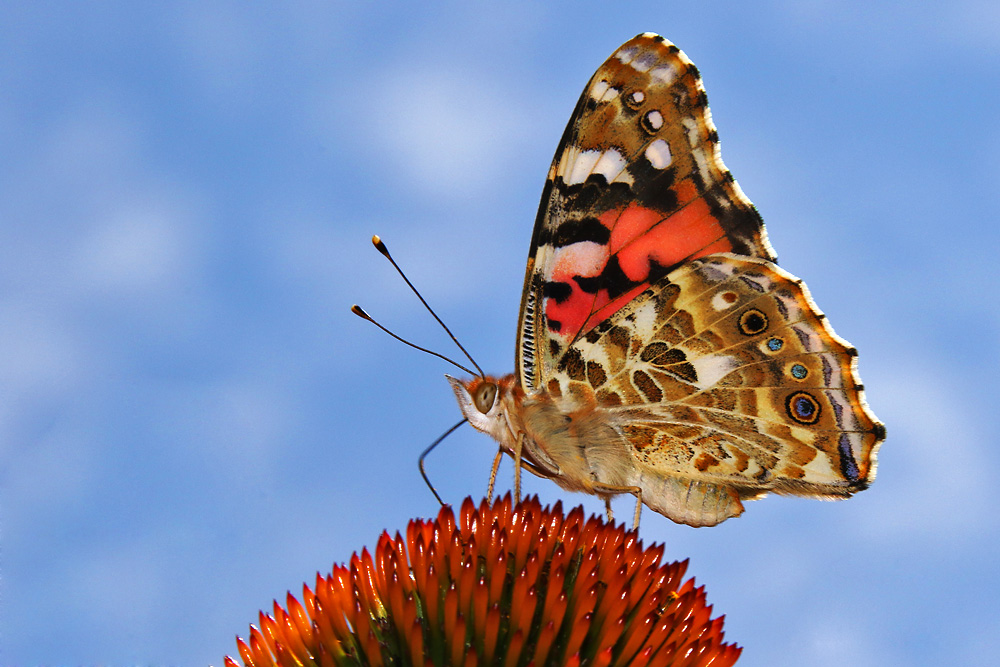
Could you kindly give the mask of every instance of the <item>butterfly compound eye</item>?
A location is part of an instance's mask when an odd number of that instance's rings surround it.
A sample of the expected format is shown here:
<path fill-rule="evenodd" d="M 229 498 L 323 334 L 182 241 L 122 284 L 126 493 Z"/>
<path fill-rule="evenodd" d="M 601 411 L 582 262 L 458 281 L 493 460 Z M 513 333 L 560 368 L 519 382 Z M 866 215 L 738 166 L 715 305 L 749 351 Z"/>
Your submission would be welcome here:
<path fill-rule="evenodd" d="M 483 383 L 476 391 L 474 397 L 474 401 L 477 408 L 482 414 L 487 414 L 493 406 L 497 395 L 497 386 L 492 383 Z"/>

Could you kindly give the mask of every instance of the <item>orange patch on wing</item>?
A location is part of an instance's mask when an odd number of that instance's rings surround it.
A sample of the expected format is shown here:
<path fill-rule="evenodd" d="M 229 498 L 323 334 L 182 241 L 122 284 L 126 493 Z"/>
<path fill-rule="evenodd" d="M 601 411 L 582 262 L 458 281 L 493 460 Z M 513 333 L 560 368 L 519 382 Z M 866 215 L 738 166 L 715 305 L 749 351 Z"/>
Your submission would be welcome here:
<path fill-rule="evenodd" d="M 547 320 L 559 322 L 561 326 L 556 335 L 565 340 L 571 340 L 587 322 L 593 311 L 607 303 L 608 299 L 606 291 L 601 291 L 596 295 L 590 295 L 581 290 L 577 284 L 571 282 L 571 293 L 569 297 L 560 303 L 551 297 L 547 299 L 545 305 L 545 312 Z M 600 320 L 590 320 L 595 323 Z"/>
<path fill-rule="evenodd" d="M 616 253 L 619 264 L 624 273 L 634 282 L 648 279 L 651 259 L 663 266 L 671 266 L 687 260 L 718 252 L 726 252 L 732 248 L 718 220 L 712 215 L 707 203 L 702 199 L 697 199 L 675 213 L 647 228 L 646 232 L 634 238 Z M 641 219 L 644 223 L 649 217 L 650 210 L 632 204 L 622 215 L 619 220 Z M 612 247 L 615 247 L 616 226 L 612 233 Z M 636 224 L 630 224 L 629 228 L 635 228 Z M 640 209 L 632 214 L 631 209 Z"/>
<path fill-rule="evenodd" d="M 640 284 L 612 300 L 605 289 L 594 295 L 583 292 L 572 279 L 588 266 L 591 274 L 597 265 L 606 266 L 607 257 L 589 257 L 586 262 L 568 256 L 555 267 L 551 279 L 571 286 L 571 295 L 560 303 L 551 298 L 546 300 L 545 311 L 547 319 L 561 323 L 557 337 L 568 340 L 585 333 L 612 315 L 648 287 L 651 259 L 663 266 L 670 266 L 711 254 L 732 251 L 732 246 L 719 222 L 712 214 L 705 199 L 694 199 L 666 218 L 658 211 L 632 203 L 625 208 L 606 211 L 600 218 L 600 222 L 611 230 L 610 241 L 600 254 L 607 252 L 617 258 L 620 267 L 628 279 Z M 693 183 L 685 181 L 676 186 L 679 198 L 696 196 Z"/>
<path fill-rule="evenodd" d="M 606 212 L 599 217 L 601 224 L 611 230 L 609 249 L 611 254 L 616 254 L 625 246 L 645 234 L 655 225 L 664 218 L 661 212 L 634 204 L 630 204 L 624 209 L 613 209 Z"/>

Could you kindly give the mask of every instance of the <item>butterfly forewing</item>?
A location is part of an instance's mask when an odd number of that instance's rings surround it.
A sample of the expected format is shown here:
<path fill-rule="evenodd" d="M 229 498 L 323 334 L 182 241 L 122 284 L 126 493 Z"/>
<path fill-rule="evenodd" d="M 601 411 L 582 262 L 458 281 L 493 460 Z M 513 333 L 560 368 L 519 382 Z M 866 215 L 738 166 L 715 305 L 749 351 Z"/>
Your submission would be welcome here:
<path fill-rule="evenodd" d="M 629 41 L 601 66 L 584 90 L 550 167 L 532 240 L 519 331 L 518 371 L 525 390 L 534 390 L 566 346 L 621 308 L 651 283 L 685 261 L 722 251 L 774 260 L 760 216 L 720 160 L 718 142 L 697 68 L 677 48 L 659 36 L 646 34 Z"/>

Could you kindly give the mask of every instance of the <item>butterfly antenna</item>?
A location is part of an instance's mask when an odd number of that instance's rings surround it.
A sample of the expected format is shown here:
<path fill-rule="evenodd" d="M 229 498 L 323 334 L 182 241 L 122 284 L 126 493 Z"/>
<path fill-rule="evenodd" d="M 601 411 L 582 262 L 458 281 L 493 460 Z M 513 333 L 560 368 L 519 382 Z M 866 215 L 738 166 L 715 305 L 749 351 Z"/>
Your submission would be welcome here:
<path fill-rule="evenodd" d="M 447 361 L 469 375 L 476 375 L 476 373 L 451 359 L 441 354 L 415 344 L 400 337 L 376 321 L 359 306 L 355 304 L 351 306 L 351 311 L 356 315 L 370 322 L 389 335 L 399 341 L 413 348 Z"/>
<path fill-rule="evenodd" d="M 387 248 L 378 235 L 373 235 L 372 242 L 375 247 L 394 267 L 406 283 L 419 299 L 425 307 L 441 326 L 478 371 L 479 377 L 485 377 L 484 372 L 441 319 L 433 310 L 419 292 L 409 280 L 404 273 L 391 256 Z"/>
<path fill-rule="evenodd" d="M 463 419 L 448 430 L 423 451 L 418 460 L 418 467 L 423 478 L 428 487 L 442 506 L 447 505 L 441 498 L 425 472 L 424 461 L 427 455 L 441 442 L 449 435 L 462 425 L 467 422 L 467 419 Z"/>

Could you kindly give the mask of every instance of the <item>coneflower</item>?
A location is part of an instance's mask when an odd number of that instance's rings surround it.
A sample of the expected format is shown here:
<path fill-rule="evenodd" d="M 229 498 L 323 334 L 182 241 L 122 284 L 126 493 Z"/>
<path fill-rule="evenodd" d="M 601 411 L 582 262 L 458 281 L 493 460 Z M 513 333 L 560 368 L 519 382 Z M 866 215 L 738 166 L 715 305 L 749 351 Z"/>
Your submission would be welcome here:
<path fill-rule="evenodd" d="M 301 603 L 289 592 L 284 609 L 275 601 L 270 615 L 259 612 L 259 627 L 251 626 L 248 641 L 236 638 L 240 656 L 247 667 L 317 665 L 504 665 L 508 666 L 623 665 L 725 666 L 734 664 L 743 649 L 723 642 L 723 617 L 712 619 L 703 588 L 683 579 L 688 561 L 661 564 L 663 545 L 644 548 L 636 533 L 594 517 L 586 520 L 581 506 L 564 515 L 560 503 L 543 509 L 534 496 L 513 507 L 509 495 L 490 505 L 484 500 L 477 509 L 470 497 L 464 501 L 457 521 L 450 507 L 443 507 L 435 521 L 413 520 L 407 527 L 406 536 L 382 534 L 373 556 L 366 549 L 325 577 L 318 574 L 313 590 L 304 585 Z M 227 656 L 226 665 L 239 665 Z"/>

